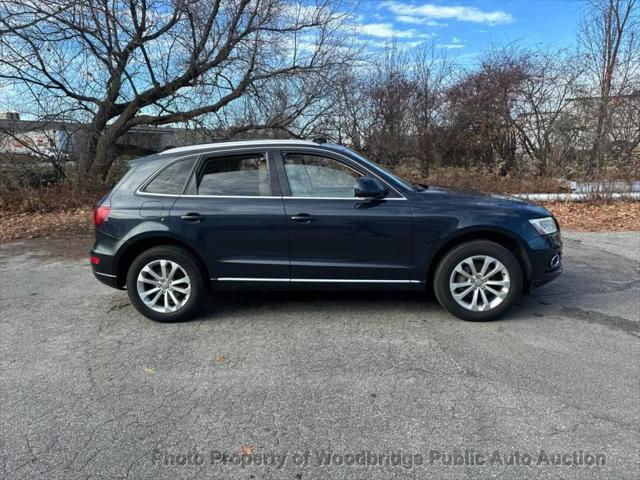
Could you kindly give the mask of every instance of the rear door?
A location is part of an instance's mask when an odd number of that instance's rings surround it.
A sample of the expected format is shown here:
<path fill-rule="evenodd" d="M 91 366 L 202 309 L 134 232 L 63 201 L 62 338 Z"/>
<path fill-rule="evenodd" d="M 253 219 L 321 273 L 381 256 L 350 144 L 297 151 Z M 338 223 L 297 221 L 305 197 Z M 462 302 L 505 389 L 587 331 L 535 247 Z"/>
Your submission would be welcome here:
<path fill-rule="evenodd" d="M 220 282 L 289 282 L 289 257 L 286 219 L 277 177 L 273 172 L 274 155 L 271 149 L 238 152 L 231 151 L 203 156 L 195 170 L 184 194 L 177 199 L 171 210 L 171 229 L 178 236 L 186 239 L 204 257 L 212 278 Z"/>
<path fill-rule="evenodd" d="M 281 159 L 278 163 L 289 234 L 292 283 L 370 283 L 389 284 L 418 283 L 412 276 L 412 218 L 410 202 L 389 185 L 389 196 L 380 200 L 368 200 L 355 197 L 355 184 L 358 177 L 364 175 L 375 176 L 354 161 L 342 156 L 324 151 L 290 150 L 281 152 Z"/>

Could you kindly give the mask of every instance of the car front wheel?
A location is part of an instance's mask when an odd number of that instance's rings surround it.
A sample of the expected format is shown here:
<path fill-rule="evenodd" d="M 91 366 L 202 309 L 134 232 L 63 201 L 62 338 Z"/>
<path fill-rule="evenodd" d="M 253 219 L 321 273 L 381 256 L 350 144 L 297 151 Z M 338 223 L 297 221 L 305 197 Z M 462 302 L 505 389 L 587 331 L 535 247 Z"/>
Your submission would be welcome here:
<path fill-rule="evenodd" d="M 477 240 L 464 243 L 455 247 L 445 255 L 437 267 L 434 277 L 434 291 L 439 302 L 446 310 L 462 319 L 472 321 L 484 321 L 496 319 L 511 309 L 519 297 L 522 290 L 523 279 L 521 266 L 516 258 L 509 250 L 494 242 L 481 240 Z"/>
<path fill-rule="evenodd" d="M 176 322 L 190 319 L 201 309 L 205 302 L 205 285 L 202 274 L 197 265 L 196 261 L 190 253 L 180 248 L 171 246 L 158 246 L 141 253 L 132 263 L 127 273 L 127 291 L 130 299 L 135 308 L 141 313 L 152 320 L 162 322 Z"/>

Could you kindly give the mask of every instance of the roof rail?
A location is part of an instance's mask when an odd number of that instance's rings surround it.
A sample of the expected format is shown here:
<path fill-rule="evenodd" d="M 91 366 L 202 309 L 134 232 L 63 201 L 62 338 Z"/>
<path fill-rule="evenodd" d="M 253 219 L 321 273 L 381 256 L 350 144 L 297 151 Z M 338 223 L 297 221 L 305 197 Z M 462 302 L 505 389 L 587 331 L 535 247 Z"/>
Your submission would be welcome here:
<path fill-rule="evenodd" d="M 314 139 L 313 142 L 319 144 L 323 144 L 327 143 L 327 139 L 322 137 L 321 137 Z"/>

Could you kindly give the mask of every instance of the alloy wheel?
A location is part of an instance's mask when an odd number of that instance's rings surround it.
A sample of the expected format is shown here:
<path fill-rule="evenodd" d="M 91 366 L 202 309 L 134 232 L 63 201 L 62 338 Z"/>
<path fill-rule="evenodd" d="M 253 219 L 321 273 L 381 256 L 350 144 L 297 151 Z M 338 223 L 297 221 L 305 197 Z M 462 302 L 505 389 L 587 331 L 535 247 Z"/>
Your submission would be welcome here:
<path fill-rule="evenodd" d="M 449 289 L 455 301 L 464 308 L 471 311 L 489 311 L 500 305 L 508 295 L 511 285 L 509 273 L 503 263 L 493 257 L 485 255 L 474 255 L 463 260 L 456 265 L 451 274 L 449 282 Z"/>
<path fill-rule="evenodd" d="M 139 272 L 136 283 L 138 296 L 149 309 L 161 313 L 169 313 L 179 311 L 187 302 L 191 294 L 191 281 L 185 270 L 173 260 L 159 259 L 147 263 Z"/>

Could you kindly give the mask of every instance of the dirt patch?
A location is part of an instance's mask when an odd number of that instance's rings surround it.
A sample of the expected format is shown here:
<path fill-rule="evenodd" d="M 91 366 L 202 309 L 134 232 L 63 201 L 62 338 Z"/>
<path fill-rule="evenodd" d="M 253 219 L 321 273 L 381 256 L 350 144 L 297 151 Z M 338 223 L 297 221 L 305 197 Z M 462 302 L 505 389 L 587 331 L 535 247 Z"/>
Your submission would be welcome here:
<path fill-rule="evenodd" d="M 81 259 L 85 261 L 88 269 L 89 265 L 89 253 L 94 240 L 94 236 L 86 236 L 70 236 L 58 238 L 44 237 L 32 239 L 13 241 L 9 243 L 0 244 L 0 265 L 2 262 L 3 257 L 11 257 L 20 255 L 29 257 L 29 258 L 46 263 L 53 261 L 68 260 L 76 260 Z"/>
<path fill-rule="evenodd" d="M 600 202 L 546 202 L 542 204 L 555 215 L 563 229 L 581 231 L 640 231 L 640 202 L 621 200 L 608 203 Z"/>

